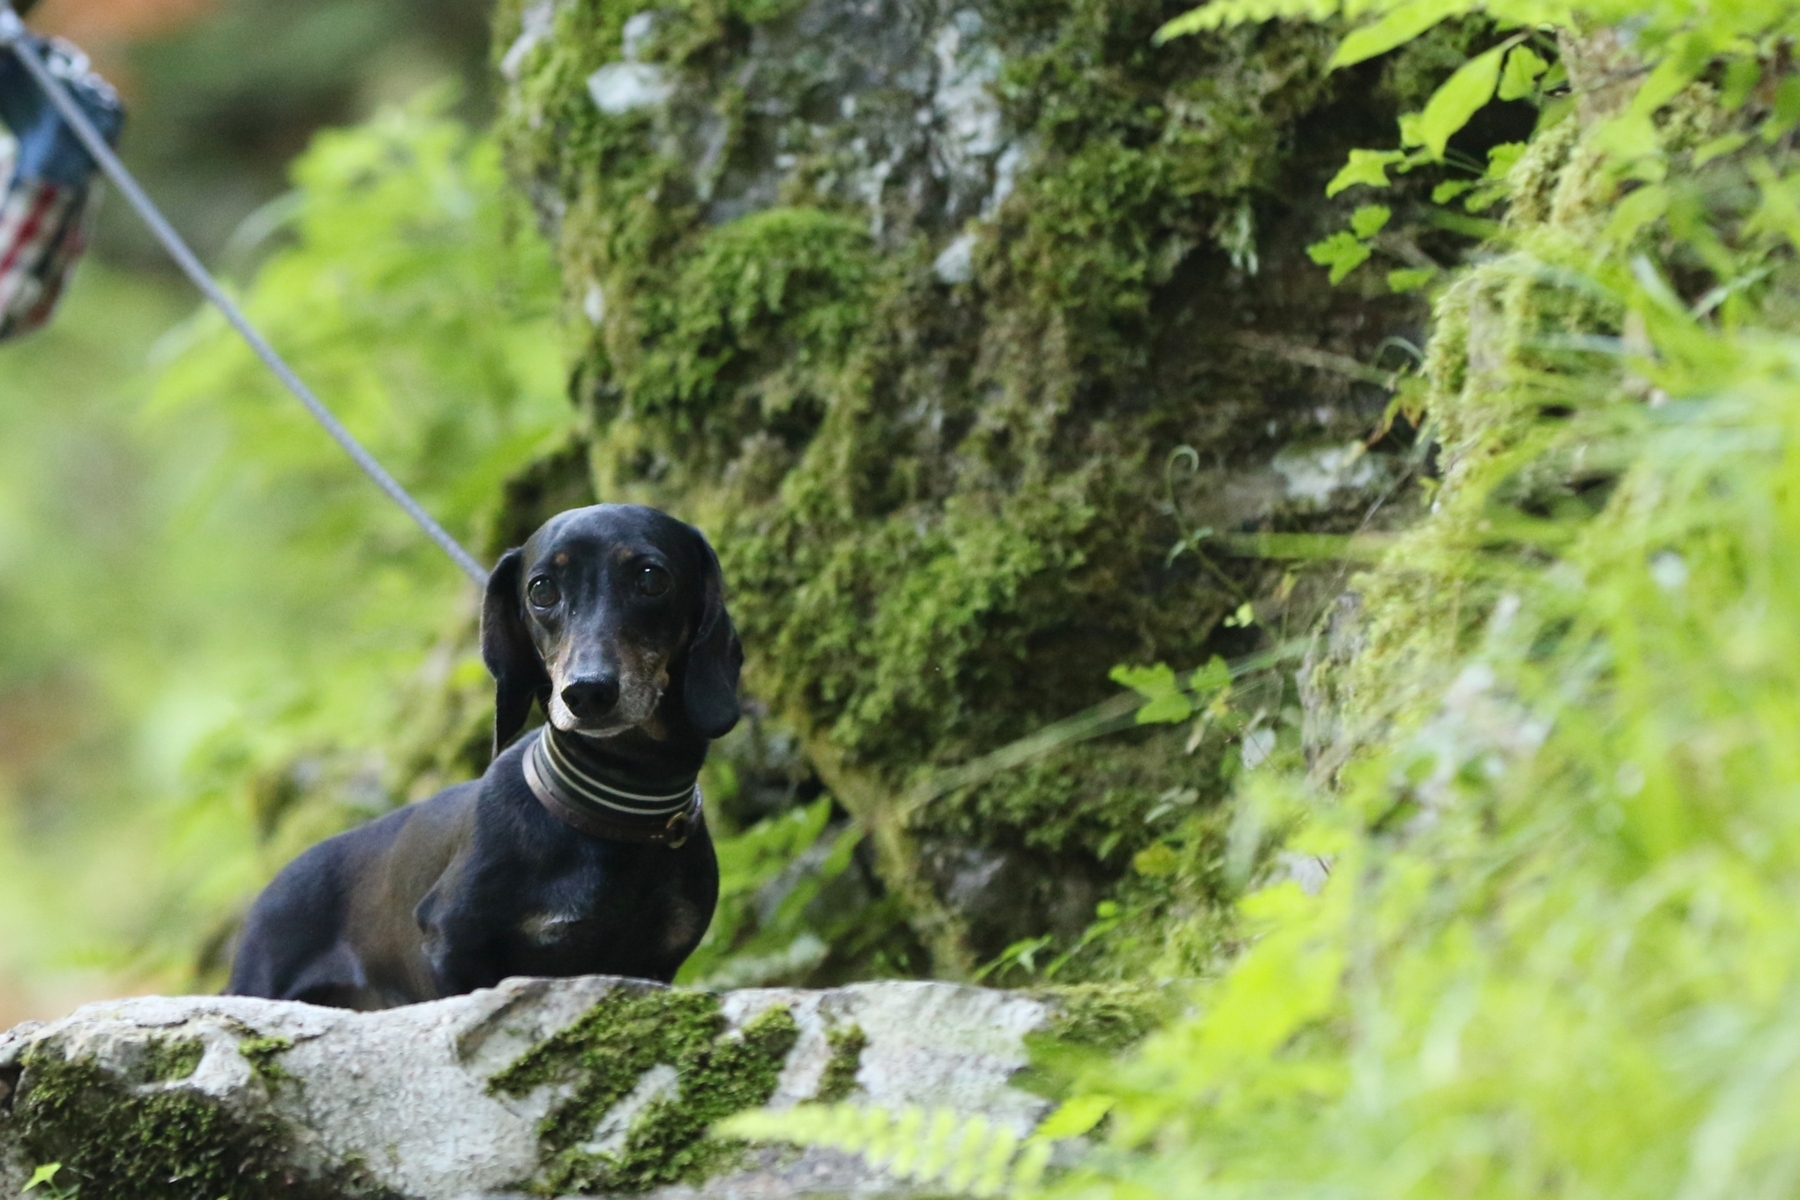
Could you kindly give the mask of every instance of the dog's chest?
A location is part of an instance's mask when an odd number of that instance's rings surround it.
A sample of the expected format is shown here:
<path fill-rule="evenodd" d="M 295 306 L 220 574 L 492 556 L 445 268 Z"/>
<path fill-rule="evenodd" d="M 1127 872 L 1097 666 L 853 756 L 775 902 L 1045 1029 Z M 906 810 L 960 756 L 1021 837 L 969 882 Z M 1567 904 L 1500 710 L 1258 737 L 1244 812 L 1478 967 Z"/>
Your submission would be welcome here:
<path fill-rule="evenodd" d="M 621 911 L 620 904 L 559 898 L 541 906 L 528 907 L 514 926 L 528 957 L 555 960 L 561 970 L 600 973 L 623 968 L 622 959 L 682 957 L 697 943 L 706 923 L 697 906 L 681 895 L 664 893 L 650 902 L 625 906 L 630 911 Z"/>

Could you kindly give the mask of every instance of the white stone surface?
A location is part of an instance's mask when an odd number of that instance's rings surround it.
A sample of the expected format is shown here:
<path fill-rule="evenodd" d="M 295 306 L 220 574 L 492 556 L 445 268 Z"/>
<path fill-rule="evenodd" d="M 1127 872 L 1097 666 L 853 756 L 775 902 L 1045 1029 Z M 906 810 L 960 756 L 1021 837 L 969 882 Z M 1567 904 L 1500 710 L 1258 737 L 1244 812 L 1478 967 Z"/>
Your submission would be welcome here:
<path fill-rule="evenodd" d="M 518 1099 L 489 1095 L 486 1081 L 539 1041 L 569 1025 L 616 986 L 655 987 L 601 976 L 561 980 L 515 979 L 470 995 L 371 1014 L 233 997 L 143 998 L 91 1005 L 62 1020 L 0 1033 L 0 1080 L 15 1079 L 20 1097 L 31 1093 L 31 1070 L 17 1071 L 32 1050 L 91 1060 L 126 1077 L 159 1040 L 199 1040 L 205 1050 L 190 1077 L 138 1088 L 191 1088 L 244 1115 L 271 1114 L 290 1134 L 294 1166 L 314 1176 L 359 1160 L 377 1185 L 420 1200 L 497 1195 L 533 1176 L 538 1168 L 537 1124 L 557 1097 L 549 1086 Z M 866 1037 L 854 1100 L 886 1107 L 947 1105 L 982 1112 L 1025 1133 L 1042 1117 L 1046 1102 L 1008 1085 L 1012 1074 L 1028 1062 L 1022 1039 L 1051 1015 L 1045 1002 L 1016 994 L 933 982 L 882 982 L 826 990 L 754 989 L 722 994 L 722 1012 L 733 1029 L 777 1005 L 787 1005 L 800 1031 L 781 1073 L 771 1107 L 784 1107 L 813 1098 L 832 1053 L 826 1032 L 854 1023 Z M 839 1154 L 764 1153 L 747 1168 L 697 1188 L 663 1189 L 673 1196 L 877 1195 L 901 1192 L 893 1182 Z M 644 1073 L 637 1091 L 595 1125 L 594 1141 L 602 1147 L 621 1138 L 631 1107 L 674 1086 L 674 1070 L 661 1064 Z M 0 1196 L 17 1194 L 28 1170 L 10 1122 L 12 1096 L 0 1097 Z M 239 1051 L 246 1039 L 274 1037 L 293 1041 L 276 1060 L 289 1079 L 265 1080 Z"/>
<path fill-rule="evenodd" d="M 668 99 L 673 87 L 659 67 L 653 64 L 632 62 L 617 62 L 601 67 L 589 77 L 587 85 L 590 97 L 602 113 L 617 115 L 661 105 Z"/>

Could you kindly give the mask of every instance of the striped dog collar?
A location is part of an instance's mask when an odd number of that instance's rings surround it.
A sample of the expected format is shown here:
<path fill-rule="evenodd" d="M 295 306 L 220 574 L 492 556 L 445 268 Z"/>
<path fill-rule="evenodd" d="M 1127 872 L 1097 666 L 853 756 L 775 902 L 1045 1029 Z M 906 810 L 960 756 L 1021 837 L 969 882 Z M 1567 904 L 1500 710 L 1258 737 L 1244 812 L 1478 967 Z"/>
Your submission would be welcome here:
<path fill-rule="evenodd" d="M 564 736 L 547 726 L 523 755 L 524 778 L 534 795 L 551 814 L 582 833 L 603 839 L 662 844 L 675 848 L 683 844 L 701 819 L 702 799 L 696 776 L 676 788 L 641 790 L 568 745 Z"/>

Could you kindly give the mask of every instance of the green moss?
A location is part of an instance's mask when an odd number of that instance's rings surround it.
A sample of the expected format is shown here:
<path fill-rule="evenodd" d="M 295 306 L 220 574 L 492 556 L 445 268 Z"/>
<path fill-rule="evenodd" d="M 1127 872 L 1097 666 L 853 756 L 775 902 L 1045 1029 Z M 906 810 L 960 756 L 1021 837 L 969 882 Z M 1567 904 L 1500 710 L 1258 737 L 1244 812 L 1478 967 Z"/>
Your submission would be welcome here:
<path fill-rule="evenodd" d="M 956 17 L 964 60 L 999 63 L 991 89 L 1007 139 L 1028 156 L 1005 203 L 962 206 L 891 141 L 916 124 L 918 99 L 897 84 L 841 97 L 852 53 L 880 56 L 898 79 L 910 54 L 924 79 L 937 69 L 928 38 L 857 25 L 859 6 L 810 6 L 840 24 L 801 31 L 790 4 L 685 3 L 662 9 L 641 55 L 675 86 L 668 107 L 601 114 L 586 90 L 592 72 L 617 58 L 635 0 L 577 0 L 525 62 L 501 119 L 510 159 L 556 232 L 574 345 L 573 391 L 591 420 L 596 493 L 664 507 L 704 526 L 720 550 L 747 653 L 747 686 L 804 738 L 829 786 L 876 835 L 883 876 L 948 973 L 976 960 L 943 896 L 922 885 L 913 834 L 1025 848 L 1114 881 L 1148 836 L 1138 818 L 1181 776 L 1218 790 L 1211 768 L 1149 738 L 962 793 L 897 831 L 899 797 L 921 774 L 962 763 L 1110 696 L 1109 669 L 1121 661 L 1203 662 L 1216 621 L 1241 598 L 1168 550 L 1180 532 L 1168 512 L 1163 463 L 1184 442 L 1222 469 L 1260 469 L 1292 426 L 1317 432 L 1320 405 L 1342 405 L 1343 437 L 1362 434 L 1384 400 L 1238 345 L 1245 313 L 1312 346 L 1324 330 L 1350 330 L 1333 349 L 1369 356 L 1387 331 L 1418 318 L 1418 301 L 1319 288 L 1301 230 L 1343 219 L 1319 194 L 1349 146 L 1373 143 L 1391 129 L 1391 100 L 1367 101 L 1377 70 L 1329 75 L 1330 30 L 1269 25 L 1158 49 L 1150 36 L 1176 9 L 1154 0 L 981 0 Z M 971 279 L 945 283 L 933 264 L 963 234 L 973 235 Z M 1236 586 L 1254 594 L 1267 567 L 1240 562 Z M 511 45 L 519 17 L 506 10 L 496 44 Z M 1000 944 L 1043 930 L 1005 928 Z"/>
<path fill-rule="evenodd" d="M 198 1067 L 204 1055 L 204 1044 L 196 1038 L 159 1039 L 151 1044 L 146 1057 L 145 1066 L 149 1079 L 154 1082 L 174 1081 L 191 1076 Z"/>
<path fill-rule="evenodd" d="M 539 1124 L 544 1166 L 532 1186 L 539 1191 L 634 1191 L 664 1183 L 698 1180 L 723 1165 L 732 1147 L 704 1139 L 707 1128 L 720 1118 L 766 1102 L 774 1090 L 781 1067 L 799 1032 L 786 1007 L 771 1008 L 734 1033 L 727 1032 L 718 997 L 702 992 L 619 989 L 609 993 L 574 1024 L 531 1049 L 490 1079 L 489 1091 L 520 1097 L 542 1086 L 559 1085 L 567 1091 Z M 638 1087 L 646 1072 L 660 1064 L 675 1069 L 674 1094 L 652 1097 L 635 1113 L 619 1147 L 605 1150 L 590 1147 L 601 1119 Z"/>
<path fill-rule="evenodd" d="M 1177 1006 L 1166 992 L 1139 984 L 1087 984 L 1034 989 L 1030 994 L 1051 1006 L 1046 1025 L 1023 1039 L 1031 1062 L 1011 1079 L 1012 1086 L 1055 1100 L 1062 1100 L 1124 1050 L 1136 1044 L 1177 1015 Z"/>
<path fill-rule="evenodd" d="M 1045 1028 L 1036 1037 L 1059 1043 L 1115 1052 L 1135 1044 L 1174 1017 L 1178 1008 L 1165 990 L 1139 984 L 1089 984 L 1037 989 L 1030 994 L 1050 1004 L 1053 1012 Z"/>
<path fill-rule="evenodd" d="M 69 1059 L 52 1049 L 37 1049 L 27 1056 L 10 1122 L 31 1161 L 63 1163 L 65 1180 L 79 1184 L 84 1195 L 135 1200 L 265 1200 L 273 1195 L 308 1200 L 388 1195 L 348 1171 L 340 1178 L 314 1179 L 298 1173 L 291 1164 L 287 1136 L 271 1117 L 244 1118 L 210 1096 L 177 1084 L 135 1085 L 86 1059 Z M 192 1055 L 187 1049 L 173 1049 L 156 1061 L 173 1071 Z"/>
<path fill-rule="evenodd" d="M 748 1022 L 737 1036 L 720 1039 L 676 1066 L 680 1077 L 679 1091 L 672 1098 L 652 1100 L 632 1124 L 622 1151 L 604 1156 L 607 1190 L 637 1191 L 664 1184 L 695 1180 L 717 1171 L 737 1155 L 736 1144 L 706 1139 L 706 1132 L 715 1121 L 768 1102 L 775 1089 L 783 1062 L 798 1038 L 798 1028 L 787 1008 L 778 1005 Z"/>
<path fill-rule="evenodd" d="M 848 1098 L 858 1088 L 857 1075 L 860 1069 L 862 1052 L 867 1047 L 868 1039 L 860 1025 L 852 1024 L 846 1026 L 832 1027 L 827 1032 L 831 1055 L 822 1074 L 814 1100 L 823 1103 L 837 1102 Z"/>
<path fill-rule="evenodd" d="M 249 1062 L 254 1074 L 271 1084 L 293 1078 L 278 1061 L 278 1057 L 293 1048 L 293 1039 L 277 1036 L 261 1036 L 242 1039 L 238 1046 L 240 1054 Z"/>

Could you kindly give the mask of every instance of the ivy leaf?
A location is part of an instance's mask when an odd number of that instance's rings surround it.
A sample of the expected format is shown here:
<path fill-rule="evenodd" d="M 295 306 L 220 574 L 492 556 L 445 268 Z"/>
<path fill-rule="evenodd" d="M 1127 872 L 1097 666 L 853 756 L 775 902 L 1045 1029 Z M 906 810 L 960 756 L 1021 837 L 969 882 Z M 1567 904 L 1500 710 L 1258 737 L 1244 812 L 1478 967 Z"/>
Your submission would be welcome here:
<path fill-rule="evenodd" d="M 1444 0 L 1411 0 L 1397 7 L 1375 22 L 1353 31 L 1339 46 L 1328 65 L 1333 69 L 1354 64 L 1383 53 L 1415 38 L 1464 5 Z"/>
<path fill-rule="evenodd" d="M 1524 36 L 1515 37 L 1465 63 L 1434 94 L 1419 117 L 1412 132 L 1435 160 L 1441 160 L 1448 142 L 1493 97 L 1497 86 L 1503 53 Z"/>
<path fill-rule="evenodd" d="M 1531 94 L 1538 78 L 1548 70 L 1549 64 L 1528 46 L 1521 45 L 1514 48 L 1507 56 L 1497 90 L 1498 98 L 1503 101 L 1518 100 Z"/>
<path fill-rule="evenodd" d="M 1189 682 L 1189 689 L 1196 693 L 1203 693 L 1223 690 L 1229 687 L 1232 681 L 1231 671 L 1223 659 L 1216 654 L 1203 666 L 1194 671 Z"/>
<path fill-rule="evenodd" d="M 1351 215 L 1351 229 L 1357 237 L 1365 240 L 1371 238 L 1386 226 L 1392 215 L 1389 207 L 1378 205 L 1361 206 Z"/>
<path fill-rule="evenodd" d="M 1136 712 L 1136 724 L 1180 723 L 1193 715 L 1192 704 L 1178 687 L 1173 669 L 1164 662 L 1148 667 L 1116 666 L 1109 675 L 1112 680 L 1138 693 L 1147 702 Z"/>
<path fill-rule="evenodd" d="M 1527 149 L 1527 144 L 1522 142 L 1501 143 L 1491 148 L 1488 153 L 1489 162 L 1484 178 L 1497 181 L 1507 178 Z"/>
<path fill-rule="evenodd" d="M 1474 181 L 1462 180 L 1453 180 L 1438 184 L 1431 193 L 1431 199 L 1434 203 L 1441 204 L 1447 203 L 1466 192 L 1475 186 Z"/>
<path fill-rule="evenodd" d="M 1407 156 L 1403 151 L 1377 151 L 1354 149 L 1349 152 L 1348 162 L 1326 186 L 1326 196 L 1331 197 L 1351 186 L 1364 185 L 1375 187 L 1386 187 L 1391 185 L 1386 173 L 1387 166 L 1404 161 Z"/>
<path fill-rule="evenodd" d="M 1307 253 L 1313 262 L 1330 268 L 1329 283 L 1336 285 L 1371 256 L 1369 247 L 1347 230 L 1341 230 L 1327 238 L 1307 246 Z"/>

